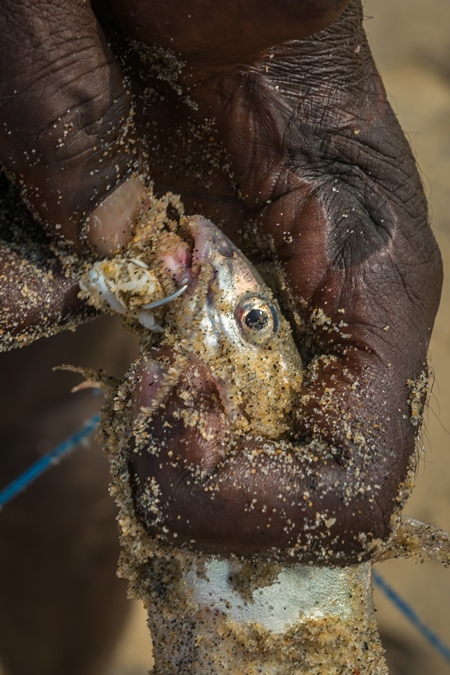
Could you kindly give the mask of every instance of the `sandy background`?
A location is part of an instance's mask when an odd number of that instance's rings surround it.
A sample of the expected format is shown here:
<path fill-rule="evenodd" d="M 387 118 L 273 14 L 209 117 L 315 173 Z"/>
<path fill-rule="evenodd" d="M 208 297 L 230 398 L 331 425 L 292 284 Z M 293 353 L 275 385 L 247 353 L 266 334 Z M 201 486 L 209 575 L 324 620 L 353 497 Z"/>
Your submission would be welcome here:
<path fill-rule="evenodd" d="M 367 0 L 365 5 L 366 23 L 376 61 L 382 74 L 391 102 L 412 145 L 418 161 L 429 200 L 433 226 L 442 251 L 445 269 L 450 270 L 450 0 Z M 430 351 L 430 360 L 435 379 L 432 397 L 427 415 L 424 441 L 426 452 L 419 469 L 416 489 L 406 509 L 408 514 L 450 531 L 450 285 L 446 279 L 440 311 L 435 328 Z M 450 645 L 450 572 L 433 563 L 418 566 L 404 561 L 393 561 L 379 566 L 379 571 L 414 608 L 426 622 Z M 392 675 L 444 675 L 450 673 L 450 664 L 437 654 L 381 593 L 376 590 L 375 597 L 380 627 L 387 650 Z M 130 622 L 109 675 L 143 675 L 147 672 L 150 644 L 145 625 L 145 614 L 137 604 Z"/>

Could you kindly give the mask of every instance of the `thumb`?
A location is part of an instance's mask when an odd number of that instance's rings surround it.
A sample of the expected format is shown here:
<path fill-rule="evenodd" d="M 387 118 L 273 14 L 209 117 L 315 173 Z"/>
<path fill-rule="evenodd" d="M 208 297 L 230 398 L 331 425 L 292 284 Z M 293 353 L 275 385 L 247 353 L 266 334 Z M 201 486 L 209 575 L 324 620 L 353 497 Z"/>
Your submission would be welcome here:
<path fill-rule="evenodd" d="M 4 70 L 0 83 L 0 161 L 9 175 L 20 187 L 23 197 L 38 218 L 46 223 L 51 233 L 69 240 L 81 249 L 88 238 L 101 253 L 109 253 L 127 241 L 132 224 L 139 210 L 145 188 L 135 176 L 139 168 L 138 150 L 133 135 L 131 98 L 122 74 L 108 47 L 89 4 L 83 0 L 50 1 L 43 0 L 3 0 L 0 10 L 0 61 Z M 82 225 L 94 210 L 86 228 Z M 120 188 L 103 201 L 116 187 Z M 102 209 L 95 209 L 102 202 Z"/>

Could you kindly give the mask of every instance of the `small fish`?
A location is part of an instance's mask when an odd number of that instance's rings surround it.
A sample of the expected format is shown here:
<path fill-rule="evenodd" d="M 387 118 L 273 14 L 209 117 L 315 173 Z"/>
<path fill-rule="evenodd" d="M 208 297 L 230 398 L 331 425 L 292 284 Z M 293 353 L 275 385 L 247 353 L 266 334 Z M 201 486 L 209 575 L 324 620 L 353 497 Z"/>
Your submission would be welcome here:
<path fill-rule="evenodd" d="M 166 333 L 161 344 L 174 349 L 174 359 L 184 363 L 186 359 L 198 358 L 202 365 L 202 370 L 216 387 L 221 404 L 234 433 L 254 433 L 267 438 L 278 439 L 292 427 L 290 416 L 301 388 L 302 378 L 302 362 L 288 323 L 283 317 L 276 299 L 257 271 L 234 244 L 213 223 L 203 218 L 197 217 L 189 220 L 182 232 L 185 237 L 191 237 L 191 259 L 172 258 L 170 273 L 180 279 L 190 279 L 186 291 L 180 301 L 168 308 L 165 321 Z M 140 403 L 146 407 L 151 407 L 152 402 L 144 391 Z"/>

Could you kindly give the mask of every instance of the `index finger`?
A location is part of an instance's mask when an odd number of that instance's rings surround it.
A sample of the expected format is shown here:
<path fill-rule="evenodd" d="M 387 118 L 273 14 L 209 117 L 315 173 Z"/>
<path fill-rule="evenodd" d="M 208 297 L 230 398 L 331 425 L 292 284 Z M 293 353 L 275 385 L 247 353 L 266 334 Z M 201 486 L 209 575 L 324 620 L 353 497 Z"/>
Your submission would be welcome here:
<path fill-rule="evenodd" d="M 138 155 L 132 134 L 132 117 L 131 100 L 123 76 L 108 47 L 89 4 L 83 0 L 70 0 L 66 2 L 50 2 L 46 0 L 5 0 L 0 7 L 0 61 L 3 73 L 0 83 L 0 160 L 10 177 L 18 184 L 27 203 L 54 235 L 62 236 L 79 245 L 82 223 L 99 202 L 138 167 Z"/>

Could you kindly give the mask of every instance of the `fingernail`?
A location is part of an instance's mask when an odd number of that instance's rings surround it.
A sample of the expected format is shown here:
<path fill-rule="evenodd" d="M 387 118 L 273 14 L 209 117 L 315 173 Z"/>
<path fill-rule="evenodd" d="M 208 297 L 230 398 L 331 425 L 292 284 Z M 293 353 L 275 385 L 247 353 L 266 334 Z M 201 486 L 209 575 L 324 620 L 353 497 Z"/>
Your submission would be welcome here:
<path fill-rule="evenodd" d="M 101 255 L 110 256 L 121 250 L 129 241 L 133 234 L 137 219 L 149 194 L 147 189 L 139 178 L 131 178 L 123 183 L 98 206 L 91 214 L 87 220 L 88 231 L 87 235 L 90 242 Z"/>

